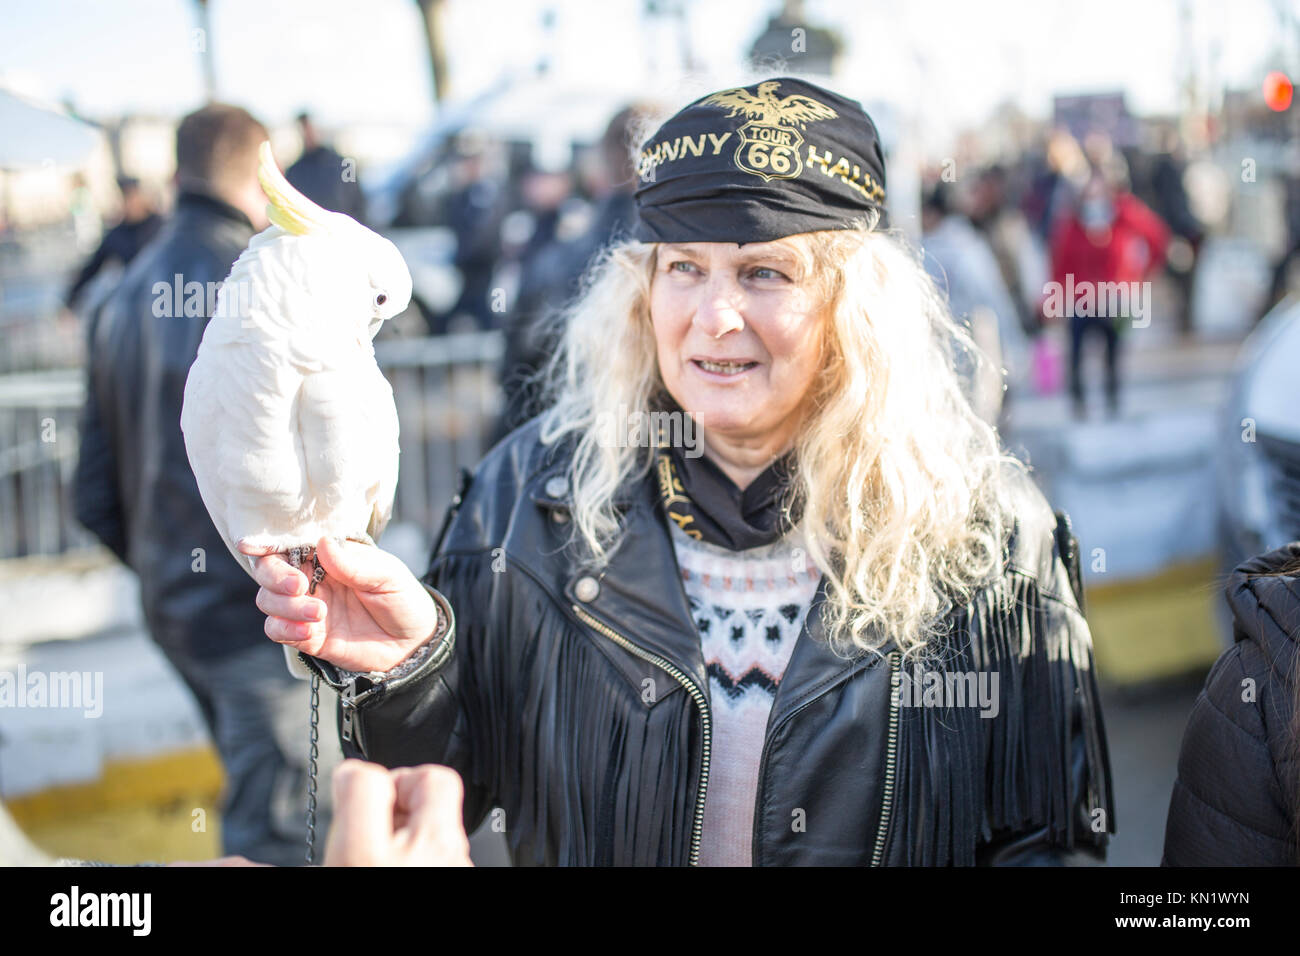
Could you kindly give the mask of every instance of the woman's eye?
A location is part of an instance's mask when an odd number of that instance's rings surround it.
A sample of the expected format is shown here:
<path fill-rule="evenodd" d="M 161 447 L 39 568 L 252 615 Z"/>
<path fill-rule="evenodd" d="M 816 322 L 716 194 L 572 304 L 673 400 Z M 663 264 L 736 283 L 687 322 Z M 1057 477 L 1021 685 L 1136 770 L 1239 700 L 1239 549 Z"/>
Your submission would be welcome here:
<path fill-rule="evenodd" d="M 669 263 L 669 272 L 687 272 L 695 268 L 692 263 L 682 260 Z"/>
<path fill-rule="evenodd" d="M 784 279 L 787 277 L 784 274 L 774 269 L 766 267 L 758 267 L 753 270 L 752 274 L 755 278 L 762 279 Z"/>

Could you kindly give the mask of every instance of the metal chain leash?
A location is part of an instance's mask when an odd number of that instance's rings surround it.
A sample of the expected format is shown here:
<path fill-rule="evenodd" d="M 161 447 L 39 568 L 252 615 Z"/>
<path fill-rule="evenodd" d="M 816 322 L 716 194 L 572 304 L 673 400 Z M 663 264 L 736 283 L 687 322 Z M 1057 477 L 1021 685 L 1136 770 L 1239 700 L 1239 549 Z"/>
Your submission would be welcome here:
<path fill-rule="evenodd" d="M 309 772 L 307 810 L 306 862 L 309 866 L 314 863 L 316 820 L 317 763 L 318 751 L 318 715 L 320 675 L 314 671 L 311 678 L 309 749 Z"/>

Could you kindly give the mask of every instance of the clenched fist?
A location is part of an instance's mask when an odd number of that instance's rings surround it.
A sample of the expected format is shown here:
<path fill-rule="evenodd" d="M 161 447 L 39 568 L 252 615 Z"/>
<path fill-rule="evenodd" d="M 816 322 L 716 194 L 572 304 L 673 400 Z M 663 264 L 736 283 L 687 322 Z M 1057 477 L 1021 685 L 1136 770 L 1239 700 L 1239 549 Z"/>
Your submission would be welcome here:
<path fill-rule="evenodd" d="M 434 765 L 389 770 L 376 764 L 349 758 L 333 774 L 334 815 L 325 850 L 324 866 L 470 866 L 469 845 L 462 818 L 463 786 L 459 775 L 450 768 Z"/>

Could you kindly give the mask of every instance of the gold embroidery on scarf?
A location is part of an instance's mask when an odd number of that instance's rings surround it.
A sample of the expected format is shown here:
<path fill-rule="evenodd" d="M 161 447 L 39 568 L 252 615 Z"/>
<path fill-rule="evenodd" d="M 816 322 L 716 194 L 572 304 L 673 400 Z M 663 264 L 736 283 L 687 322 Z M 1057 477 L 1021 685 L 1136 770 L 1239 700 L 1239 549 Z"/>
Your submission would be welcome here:
<path fill-rule="evenodd" d="M 661 453 L 656 464 L 662 502 L 668 517 L 673 520 L 684 533 L 696 540 L 702 540 L 702 532 L 697 529 L 685 527 L 695 521 L 694 517 L 688 513 L 683 513 L 672 510 L 673 505 L 690 505 L 690 500 L 684 493 L 684 488 L 677 476 L 671 459 L 665 454 Z"/>

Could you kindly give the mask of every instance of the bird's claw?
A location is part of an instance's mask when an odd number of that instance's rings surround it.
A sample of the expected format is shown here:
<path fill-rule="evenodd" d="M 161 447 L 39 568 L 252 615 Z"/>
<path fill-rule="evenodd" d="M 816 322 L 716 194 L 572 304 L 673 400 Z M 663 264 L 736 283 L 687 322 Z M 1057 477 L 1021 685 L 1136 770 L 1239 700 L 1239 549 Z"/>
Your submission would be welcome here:
<path fill-rule="evenodd" d="M 316 557 L 315 549 L 310 546 L 301 546 L 292 548 L 287 552 L 290 565 L 297 570 L 301 570 L 304 560 L 312 562 L 314 566 L 309 584 L 308 595 L 314 595 L 318 584 L 325 578 L 325 572 Z"/>

